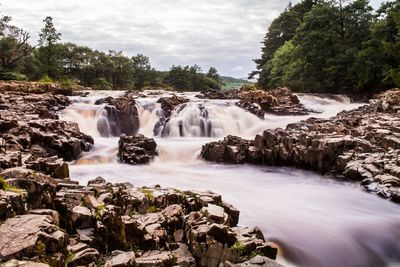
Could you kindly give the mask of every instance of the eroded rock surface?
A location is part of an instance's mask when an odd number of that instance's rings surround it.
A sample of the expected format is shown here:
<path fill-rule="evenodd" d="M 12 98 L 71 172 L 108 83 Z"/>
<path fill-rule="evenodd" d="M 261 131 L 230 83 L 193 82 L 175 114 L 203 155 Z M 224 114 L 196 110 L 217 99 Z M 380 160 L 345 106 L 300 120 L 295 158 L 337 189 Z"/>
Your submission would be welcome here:
<path fill-rule="evenodd" d="M 119 142 L 118 149 L 118 158 L 120 162 L 126 163 L 134 165 L 141 164 L 146 164 L 153 160 L 158 154 L 157 149 L 156 151 L 157 145 L 153 138 L 148 138 L 142 135 L 131 136 L 121 135 Z"/>
<path fill-rule="evenodd" d="M 228 136 L 223 141 L 213 142 L 203 146 L 201 156 L 208 161 L 231 163 L 245 163 L 293 166 L 305 169 L 315 170 L 324 173 L 329 173 L 349 179 L 358 180 L 369 191 L 396 202 L 400 202 L 400 165 L 399 161 L 400 151 L 400 89 L 395 89 L 382 94 L 369 104 L 352 111 L 344 111 L 330 119 L 320 119 L 312 118 L 296 123 L 290 124 L 284 129 L 276 129 L 264 131 L 263 135 L 257 135 L 254 140 L 245 140 L 238 137 Z"/>

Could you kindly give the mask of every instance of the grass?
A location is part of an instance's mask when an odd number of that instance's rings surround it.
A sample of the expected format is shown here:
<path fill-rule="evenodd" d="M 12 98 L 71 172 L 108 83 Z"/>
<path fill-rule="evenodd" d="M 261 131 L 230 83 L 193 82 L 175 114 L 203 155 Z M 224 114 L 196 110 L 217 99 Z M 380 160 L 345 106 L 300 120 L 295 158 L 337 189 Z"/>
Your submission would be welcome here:
<path fill-rule="evenodd" d="M 149 213 L 154 213 L 158 212 L 158 210 L 155 206 L 151 206 L 147 208 L 146 212 Z"/>
<path fill-rule="evenodd" d="M 52 83 L 54 82 L 53 79 L 46 74 L 47 75 L 45 75 L 37 82 L 42 83 Z"/>
<path fill-rule="evenodd" d="M 65 261 L 65 263 L 66 267 L 69 263 L 73 262 L 74 258 L 75 258 L 75 254 L 70 251 L 69 250 L 67 257 Z"/>
<path fill-rule="evenodd" d="M 233 252 L 235 252 L 239 254 L 242 254 L 244 252 L 245 248 L 245 247 L 240 241 L 236 241 L 230 248 Z"/>
<path fill-rule="evenodd" d="M 150 201 L 154 200 L 154 195 L 152 190 L 146 188 L 142 188 L 141 190 L 143 194 L 144 193 Z"/>
<path fill-rule="evenodd" d="M 3 177 L 0 177 L 0 190 L 1 190 L 17 193 L 21 193 L 25 191 L 23 190 L 10 185 Z"/>
<path fill-rule="evenodd" d="M 101 220 L 103 214 L 102 214 L 105 208 L 105 207 L 104 203 L 103 205 L 100 205 L 95 208 L 95 214 L 96 220 Z"/>

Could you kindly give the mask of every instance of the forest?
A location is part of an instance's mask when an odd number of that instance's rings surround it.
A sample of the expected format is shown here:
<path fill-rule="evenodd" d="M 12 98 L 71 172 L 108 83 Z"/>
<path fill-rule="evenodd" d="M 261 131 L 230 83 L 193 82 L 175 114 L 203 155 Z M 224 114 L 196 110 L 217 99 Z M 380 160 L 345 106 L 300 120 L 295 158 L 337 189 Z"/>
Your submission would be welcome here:
<path fill-rule="evenodd" d="M 77 83 L 81 85 L 91 87 L 96 90 L 118 90 L 141 89 L 145 87 L 160 87 L 169 88 L 180 91 L 199 91 L 207 89 L 220 89 L 223 84 L 216 69 L 212 66 L 206 74 L 198 65 L 188 66 L 172 66 L 169 71 L 159 71 L 152 67 L 149 58 L 141 53 L 129 58 L 120 51 L 113 51 L 103 52 L 69 42 L 61 43 L 62 34 L 56 30 L 52 17 L 45 17 L 43 27 L 40 31 L 40 38 L 36 46 L 30 45 L 30 35 L 27 31 L 12 25 L 12 17 L 0 15 L 0 80 L 26 80 L 48 82 L 57 81 L 66 86 L 71 86 Z"/>
<path fill-rule="evenodd" d="M 258 69 L 250 74 L 250 78 L 258 77 L 258 86 L 266 89 L 287 86 L 293 90 L 302 92 L 359 93 L 374 92 L 400 86 L 400 0 L 384 2 L 376 11 L 372 8 L 368 0 L 347 1 L 343 0 L 305 0 L 295 5 L 290 4 L 271 24 L 265 37 L 262 42 L 262 51 L 261 58 L 255 60 Z"/>

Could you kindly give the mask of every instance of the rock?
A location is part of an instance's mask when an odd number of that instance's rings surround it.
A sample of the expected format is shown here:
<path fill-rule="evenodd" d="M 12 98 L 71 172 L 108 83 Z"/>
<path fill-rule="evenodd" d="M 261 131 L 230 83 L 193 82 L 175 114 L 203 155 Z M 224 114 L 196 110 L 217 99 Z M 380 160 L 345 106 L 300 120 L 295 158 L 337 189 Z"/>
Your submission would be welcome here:
<path fill-rule="evenodd" d="M 246 140 L 233 136 L 226 136 L 223 141 L 212 142 L 203 146 L 200 156 L 206 160 L 220 163 L 241 164 L 245 163 L 278 166 L 290 166 L 318 171 L 323 174 L 332 174 L 338 177 L 360 181 L 367 190 L 383 197 L 396 201 L 399 188 L 399 181 L 391 176 L 400 178 L 400 172 L 399 163 L 397 159 L 400 155 L 400 121 L 398 113 L 400 89 L 393 89 L 382 94 L 369 104 L 350 111 L 344 111 L 329 119 L 310 118 L 306 120 L 287 125 L 286 129 L 280 129 L 266 130 L 262 135 L 258 135 L 252 140 Z M 261 101 L 266 98 L 267 94 L 278 95 L 289 98 L 293 103 L 297 103 L 298 99 L 285 89 L 268 92 L 242 92 L 241 98 L 258 103 L 261 109 Z M 269 106 L 269 110 L 280 104 L 277 96 L 275 101 L 271 97 L 263 107 Z M 229 209 L 225 209 L 228 214 Z"/>
<path fill-rule="evenodd" d="M 196 266 L 196 262 L 190 251 L 188 246 L 186 244 L 178 243 L 179 247 L 176 250 L 172 251 L 173 256 L 176 258 L 176 264 L 180 266 L 190 267 L 194 267 Z"/>
<path fill-rule="evenodd" d="M 113 250 L 111 258 L 105 263 L 105 267 L 134 267 L 135 265 L 135 253 L 131 251 L 130 252 L 114 251 Z"/>
<path fill-rule="evenodd" d="M 189 99 L 182 97 L 174 95 L 170 97 L 164 97 L 160 98 L 157 102 L 161 104 L 161 107 L 164 112 L 164 116 L 168 119 L 171 115 L 173 110 L 179 105 L 189 102 Z"/>
<path fill-rule="evenodd" d="M 209 206 L 203 208 L 202 211 L 202 213 L 206 215 L 207 217 L 211 222 L 222 223 L 226 222 L 228 215 L 225 213 L 223 208 L 219 206 L 211 204 L 207 205 Z"/>
<path fill-rule="evenodd" d="M 136 265 L 137 267 L 141 267 L 166 266 L 173 266 L 175 263 L 175 259 L 171 252 L 167 251 L 162 252 L 160 251 L 150 251 L 143 253 L 143 255 L 137 258 L 136 261 Z"/>
<path fill-rule="evenodd" d="M 29 257 L 40 256 L 45 258 L 50 256 L 54 253 L 61 252 L 65 253 L 65 249 L 68 242 L 68 236 L 55 225 L 54 226 L 52 217 L 47 215 L 38 215 L 31 214 L 27 215 L 20 215 L 6 220 L 0 227 L 0 258 L 4 260 L 19 259 Z"/>
<path fill-rule="evenodd" d="M 129 136 L 121 135 L 119 143 L 118 158 L 120 162 L 126 163 L 134 165 L 141 164 L 146 164 L 153 160 L 158 154 L 156 149 L 157 145 L 153 139 L 144 137 L 143 135 Z"/>
<path fill-rule="evenodd" d="M 108 97 L 104 99 L 97 100 L 95 104 L 97 105 L 106 103 L 112 106 L 111 108 L 106 106 L 107 116 L 112 120 L 108 120 L 117 123 L 110 128 L 115 132 L 110 133 L 114 136 L 118 136 L 119 134 L 132 135 L 136 135 L 139 129 L 139 117 L 138 112 L 134 98 L 136 92 L 127 91 L 124 95 L 114 99 L 112 97 Z M 101 129 L 103 127 L 98 125 Z"/>
<path fill-rule="evenodd" d="M 71 216 L 72 221 L 75 226 L 75 228 L 82 229 L 89 228 L 93 227 L 94 223 L 94 219 L 92 214 L 90 210 L 86 207 L 82 206 L 77 206 L 73 208 L 72 213 L 72 218 Z"/>
<path fill-rule="evenodd" d="M 29 261 L 19 261 L 14 259 L 0 265 L 2 267 L 49 267 L 49 265 L 47 264 L 35 262 Z"/>
<path fill-rule="evenodd" d="M 272 260 L 266 257 L 259 256 L 255 256 L 255 257 L 245 262 L 237 264 L 233 264 L 229 262 L 225 262 L 222 266 L 223 267 L 283 267 L 283 266 Z"/>
<path fill-rule="evenodd" d="M 68 265 L 69 266 L 90 266 L 90 264 L 95 264 L 95 267 L 99 259 L 99 253 L 96 249 L 92 248 L 87 248 L 76 253 L 73 257 Z"/>

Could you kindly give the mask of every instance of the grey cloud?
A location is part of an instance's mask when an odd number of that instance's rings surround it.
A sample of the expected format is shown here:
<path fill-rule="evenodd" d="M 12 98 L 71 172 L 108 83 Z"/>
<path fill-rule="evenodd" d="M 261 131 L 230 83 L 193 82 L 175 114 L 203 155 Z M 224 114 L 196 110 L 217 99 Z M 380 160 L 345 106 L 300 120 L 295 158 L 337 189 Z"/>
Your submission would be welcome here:
<path fill-rule="evenodd" d="M 73 42 L 103 51 L 114 50 L 121 50 L 130 55 L 141 53 L 148 55 L 156 68 L 166 70 L 173 64 L 182 64 L 186 65 L 199 64 L 204 70 L 213 65 L 223 74 L 238 77 L 245 77 L 254 67 L 252 60 L 260 55 L 260 43 L 270 23 L 287 5 L 290 0 L 205 0 L 201 1 L 183 0 L 83 0 L 56 1 L 50 0 L 0 0 L 2 4 L 2 12 L 12 16 L 15 24 L 29 31 L 35 44 L 44 17 L 49 15 L 53 17 L 57 29 L 63 34 L 62 40 L 66 42 Z M 379 4 L 380 0 L 374 0 L 374 5 Z"/>

